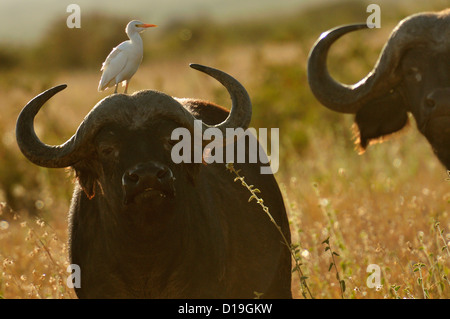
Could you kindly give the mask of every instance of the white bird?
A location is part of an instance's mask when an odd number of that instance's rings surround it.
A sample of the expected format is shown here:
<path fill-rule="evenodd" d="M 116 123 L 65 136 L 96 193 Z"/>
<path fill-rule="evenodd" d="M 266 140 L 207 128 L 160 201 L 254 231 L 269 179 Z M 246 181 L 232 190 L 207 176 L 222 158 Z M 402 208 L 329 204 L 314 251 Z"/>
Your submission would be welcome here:
<path fill-rule="evenodd" d="M 143 58 L 143 42 L 139 33 L 143 32 L 146 28 L 157 26 L 153 24 L 145 24 L 137 20 L 133 20 L 127 24 L 125 31 L 130 40 L 124 41 L 113 49 L 102 64 L 101 70 L 103 73 L 99 82 L 98 91 L 102 91 L 115 85 L 115 89 L 114 93 L 117 93 L 118 84 L 122 82 L 122 86 L 126 86 L 124 92 L 126 95 L 129 82 L 131 78 L 136 72 Z"/>

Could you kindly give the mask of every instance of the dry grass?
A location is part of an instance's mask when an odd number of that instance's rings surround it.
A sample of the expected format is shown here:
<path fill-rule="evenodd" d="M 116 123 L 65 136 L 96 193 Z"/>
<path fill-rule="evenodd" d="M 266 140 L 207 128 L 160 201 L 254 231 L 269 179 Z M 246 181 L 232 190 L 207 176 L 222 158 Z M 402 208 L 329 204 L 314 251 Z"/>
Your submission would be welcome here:
<path fill-rule="evenodd" d="M 75 298 L 74 292 L 67 286 L 66 281 L 69 274 L 67 268 L 69 264 L 66 240 L 66 227 L 65 223 L 59 225 L 57 220 L 52 220 L 52 225 L 47 224 L 43 219 L 24 218 L 16 214 L 10 214 L 10 209 L 3 204 L 0 208 L 1 217 L 8 213 L 9 217 L 0 221 L 0 239 L 2 246 L 0 253 L 1 262 L 0 267 L 0 290 L 2 298 Z"/>
<path fill-rule="evenodd" d="M 280 127 L 280 170 L 276 175 L 285 199 L 291 225 L 293 243 L 297 246 L 302 270 L 314 298 L 342 298 L 340 285 L 336 277 L 336 269 L 345 284 L 344 298 L 450 298 L 450 253 L 444 247 L 450 243 L 450 186 L 445 170 L 438 162 L 424 138 L 417 132 L 414 122 L 405 132 L 382 144 L 371 146 L 362 157 L 354 150 L 351 139 L 352 117 L 332 113 L 319 105 L 308 90 L 305 73 L 306 56 L 318 33 L 299 41 L 240 44 L 212 54 L 188 53 L 178 57 L 146 59 L 130 84 L 130 91 L 151 88 L 179 97 L 198 97 L 229 105 L 228 96 L 216 82 L 189 68 L 188 63 L 195 62 L 223 69 L 238 78 L 247 88 L 254 104 L 253 127 Z M 0 82 L 0 100 L 2 115 L 0 122 L 0 277 L 0 298 L 75 298 L 74 292 L 66 286 L 68 260 L 67 241 L 67 212 L 72 190 L 72 177 L 63 170 L 50 170 L 36 167 L 23 158 L 15 143 L 14 132 L 15 121 L 22 106 L 38 92 L 61 83 L 68 83 L 68 88 L 53 98 L 37 117 L 36 128 L 40 137 L 49 144 L 61 143 L 71 136 L 82 119 L 94 104 L 112 92 L 96 93 L 100 71 L 87 71 L 24 75 L 14 71 L 4 75 L 10 80 Z M 333 71 L 339 79 L 359 80 L 381 48 L 379 37 L 361 38 L 355 45 L 344 41 L 352 53 L 354 47 L 366 48 L 368 53 L 345 59 L 346 50 L 337 50 L 329 60 L 350 65 Z M 377 264 L 381 270 L 381 287 L 371 289 L 365 284 L 369 274 L 366 270 L 369 264 Z M 329 271 L 331 255 L 323 242 L 328 236 L 337 266 Z M 293 295 L 302 299 L 298 277 L 293 275 Z"/>
<path fill-rule="evenodd" d="M 423 298 L 423 293 L 414 265 L 420 263 L 427 265 L 421 270 L 429 298 L 450 298 L 448 277 L 450 262 L 450 256 L 444 246 L 450 242 L 450 220 L 448 211 L 450 198 L 449 185 L 443 170 L 429 153 L 428 146 L 419 136 L 409 136 L 410 144 L 402 144 L 401 148 L 416 144 L 415 151 L 423 149 L 419 164 L 407 157 L 412 155 L 386 154 L 400 146 L 398 141 L 383 145 L 383 150 L 370 150 L 371 153 L 382 153 L 358 158 L 339 157 L 339 161 L 328 161 L 324 171 L 320 172 L 320 164 L 305 167 L 313 171 L 306 172 L 303 160 L 298 158 L 300 163 L 291 167 L 292 172 L 300 172 L 280 179 L 289 208 L 294 241 L 300 243 L 303 250 L 303 262 L 311 289 L 317 293 L 316 298 L 340 298 L 339 284 L 333 271 L 329 272 L 330 254 L 324 250 L 323 240 L 330 236 L 333 249 L 339 253 L 337 260 L 342 279 L 346 282 L 345 298 Z M 381 267 L 382 277 L 381 286 L 376 289 L 367 288 L 366 282 L 368 275 L 366 269 L 371 263 Z M 419 165 L 416 174 L 408 170 L 415 165 Z M 383 157 L 387 159 L 382 167 L 378 161 Z M 401 287 L 394 294 L 392 287 Z M 436 228 L 438 221 L 441 229 Z"/>

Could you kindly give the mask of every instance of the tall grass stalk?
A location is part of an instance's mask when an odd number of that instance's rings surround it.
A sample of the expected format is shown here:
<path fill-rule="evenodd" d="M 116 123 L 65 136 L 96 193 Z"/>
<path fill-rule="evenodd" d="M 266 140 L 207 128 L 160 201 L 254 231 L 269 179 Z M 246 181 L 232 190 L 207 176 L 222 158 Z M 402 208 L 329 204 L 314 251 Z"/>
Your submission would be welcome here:
<path fill-rule="evenodd" d="M 341 298 L 344 299 L 344 295 L 346 288 L 345 281 L 341 280 L 339 272 L 336 263 L 335 256 L 339 257 L 339 254 L 332 250 L 331 247 L 329 240 L 330 238 L 329 236 L 327 239 L 322 242 L 322 244 L 326 244 L 325 251 L 329 251 L 331 255 L 332 261 L 329 266 L 328 271 L 331 271 L 332 268 L 334 268 L 336 272 L 336 279 L 338 280 L 341 293 Z"/>
<path fill-rule="evenodd" d="M 443 235 L 444 231 L 443 229 L 441 230 L 440 226 L 440 222 L 436 222 L 434 225 L 434 226 L 437 231 L 439 238 L 443 241 L 444 245 L 444 246 L 441 247 L 441 250 L 444 251 L 444 250 L 446 251 L 448 256 L 450 257 L 450 252 L 449 247 Z M 449 170 L 448 172 L 450 172 Z"/>
<path fill-rule="evenodd" d="M 418 274 L 417 282 L 421 287 L 423 294 L 424 299 L 428 299 L 429 297 L 428 289 L 426 289 L 424 285 L 424 281 L 422 273 L 422 268 L 426 267 L 427 266 L 423 263 L 417 263 L 413 265 L 413 272 L 417 272 Z"/>
<path fill-rule="evenodd" d="M 256 194 L 261 191 L 253 186 L 255 185 L 248 185 L 245 181 L 245 177 L 240 175 L 240 170 L 235 170 L 233 163 L 227 163 L 225 168 L 236 176 L 233 182 L 240 181 L 242 186 L 244 186 L 251 194 L 249 201 L 255 200 L 261 206 L 264 213 L 268 216 L 270 220 L 274 225 L 280 234 L 286 247 L 288 248 L 295 263 L 295 266 L 293 270 L 297 272 L 301 284 L 302 294 L 305 300 L 309 294 L 311 299 L 315 299 L 314 298 L 306 282 L 307 276 L 304 275 L 301 269 L 301 265 L 299 262 L 299 258 L 297 258 L 297 252 L 295 247 L 291 245 L 282 231 L 281 228 L 274 219 L 269 210 L 269 208 L 264 203 L 263 199 Z"/>

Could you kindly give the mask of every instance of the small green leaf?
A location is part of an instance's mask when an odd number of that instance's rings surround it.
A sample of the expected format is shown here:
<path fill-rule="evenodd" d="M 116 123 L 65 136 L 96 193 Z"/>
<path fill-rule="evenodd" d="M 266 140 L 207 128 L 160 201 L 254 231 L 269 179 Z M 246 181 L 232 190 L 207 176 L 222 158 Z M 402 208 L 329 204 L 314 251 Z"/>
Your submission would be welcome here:
<path fill-rule="evenodd" d="M 330 272 L 334 264 L 333 262 L 331 263 L 330 263 L 328 271 Z"/>
<path fill-rule="evenodd" d="M 343 280 L 341 280 L 340 283 L 342 291 L 345 292 L 346 288 L 345 281 Z"/>

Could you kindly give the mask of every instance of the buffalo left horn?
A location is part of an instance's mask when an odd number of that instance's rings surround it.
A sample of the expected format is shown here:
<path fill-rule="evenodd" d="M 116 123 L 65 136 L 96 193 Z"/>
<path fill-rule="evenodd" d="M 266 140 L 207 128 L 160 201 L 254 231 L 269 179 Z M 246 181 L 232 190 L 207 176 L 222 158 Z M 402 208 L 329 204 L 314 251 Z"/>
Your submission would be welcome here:
<path fill-rule="evenodd" d="M 407 45 L 411 45 L 413 43 L 405 32 L 393 32 L 389 40 L 384 47 L 376 64 L 371 72 L 358 83 L 350 85 L 340 83 L 335 81 L 329 74 L 326 63 L 328 52 L 332 44 L 343 35 L 350 32 L 362 29 L 368 28 L 366 24 L 354 24 L 348 25 L 340 26 L 323 33 L 315 43 L 310 53 L 308 60 L 308 81 L 311 89 L 316 98 L 325 106 L 332 110 L 343 113 L 355 113 L 369 100 L 391 89 L 399 80 L 396 70 L 401 54 Z"/>

